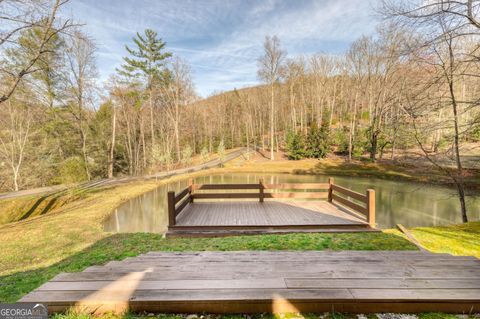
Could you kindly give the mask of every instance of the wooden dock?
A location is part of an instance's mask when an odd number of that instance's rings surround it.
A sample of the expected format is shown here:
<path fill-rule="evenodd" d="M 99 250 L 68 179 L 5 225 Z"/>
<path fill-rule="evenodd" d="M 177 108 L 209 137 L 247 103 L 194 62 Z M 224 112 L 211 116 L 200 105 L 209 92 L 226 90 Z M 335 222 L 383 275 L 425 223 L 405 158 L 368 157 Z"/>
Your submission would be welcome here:
<path fill-rule="evenodd" d="M 376 231 L 375 226 L 375 196 L 373 190 L 368 190 L 363 194 L 355 192 L 333 183 L 333 179 L 329 178 L 329 183 L 273 184 L 265 184 L 261 181 L 257 184 L 191 184 L 176 195 L 173 191 L 168 193 L 169 221 L 167 237 L 178 236 L 186 237 L 197 236 L 223 236 L 234 235 L 297 232 L 343 232 Z"/>
<path fill-rule="evenodd" d="M 423 312 L 480 313 L 480 261 L 473 257 L 456 257 L 445 254 L 435 254 L 419 251 L 351 251 L 331 252 L 311 251 L 303 252 L 281 251 L 252 251 L 248 252 L 197 252 L 187 253 L 153 252 L 120 261 L 113 261 L 103 266 L 92 266 L 79 273 L 62 273 L 24 297 L 20 301 L 47 304 L 50 312 L 64 311 L 71 307 L 83 312 L 96 313 L 134 311 L 189 313 L 203 313 L 328 312 L 368 313 L 373 312 Z"/>

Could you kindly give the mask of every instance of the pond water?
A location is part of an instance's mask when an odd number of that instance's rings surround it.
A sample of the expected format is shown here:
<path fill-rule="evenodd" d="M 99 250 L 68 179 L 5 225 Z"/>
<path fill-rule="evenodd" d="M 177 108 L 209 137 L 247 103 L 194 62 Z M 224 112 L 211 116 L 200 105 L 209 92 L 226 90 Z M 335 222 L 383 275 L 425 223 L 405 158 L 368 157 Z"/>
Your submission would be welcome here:
<path fill-rule="evenodd" d="M 391 228 L 400 223 L 407 227 L 424 226 L 435 226 L 461 222 L 459 203 L 454 189 L 444 187 L 399 181 L 391 181 L 372 178 L 333 176 L 336 184 L 343 186 L 362 193 L 368 188 L 373 188 L 376 192 L 376 220 L 379 228 Z M 105 222 L 105 230 L 113 232 L 149 232 L 162 233 L 166 231 L 167 225 L 167 191 L 171 190 L 178 191 L 186 187 L 188 181 L 184 180 L 159 187 L 153 191 L 144 194 L 125 203 L 116 209 Z M 297 183 L 326 182 L 329 177 L 316 175 L 276 174 L 233 173 L 196 177 L 194 183 L 257 183 L 261 177 L 265 183 Z M 480 195 L 467 197 L 469 220 L 480 220 Z"/>

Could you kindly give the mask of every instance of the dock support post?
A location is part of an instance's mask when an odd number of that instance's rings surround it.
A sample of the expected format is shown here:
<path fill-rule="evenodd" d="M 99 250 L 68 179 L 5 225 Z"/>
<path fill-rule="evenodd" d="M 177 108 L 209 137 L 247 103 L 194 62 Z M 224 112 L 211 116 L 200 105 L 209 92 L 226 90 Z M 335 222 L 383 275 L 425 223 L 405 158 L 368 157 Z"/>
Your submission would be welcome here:
<path fill-rule="evenodd" d="M 263 179 L 260 179 L 259 182 L 259 202 L 264 202 L 264 190 Z"/>
<path fill-rule="evenodd" d="M 367 189 L 366 193 L 367 199 L 367 221 L 371 227 L 375 227 L 375 191 L 372 189 Z"/>
<path fill-rule="evenodd" d="M 193 178 L 189 178 L 188 183 L 189 192 L 190 196 L 190 203 L 193 203 L 194 201 L 194 195 L 193 197 L 194 187 Z"/>
<path fill-rule="evenodd" d="M 332 194 L 333 196 L 333 190 L 334 178 L 330 177 L 328 179 L 329 188 L 328 191 L 328 202 L 330 202 L 331 203 L 333 199 Z"/>
<path fill-rule="evenodd" d="M 168 205 L 168 226 L 175 226 L 176 223 L 175 218 L 176 220 L 175 211 L 175 192 L 173 191 L 169 191 L 167 195 Z"/>

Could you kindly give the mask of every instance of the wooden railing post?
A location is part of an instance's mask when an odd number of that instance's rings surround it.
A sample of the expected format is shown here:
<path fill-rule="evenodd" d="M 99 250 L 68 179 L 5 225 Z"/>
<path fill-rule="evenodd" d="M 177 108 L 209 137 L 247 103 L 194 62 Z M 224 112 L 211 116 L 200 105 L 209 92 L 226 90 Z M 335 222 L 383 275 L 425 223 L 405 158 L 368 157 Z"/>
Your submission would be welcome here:
<path fill-rule="evenodd" d="M 175 226 L 176 222 L 175 205 L 175 192 L 173 191 L 169 191 L 167 196 L 168 206 L 168 226 Z"/>
<path fill-rule="evenodd" d="M 190 178 L 188 181 L 188 185 L 190 197 L 190 203 L 193 203 L 194 201 L 193 193 L 194 191 L 194 187 L 193 178 Z"/>
<path fill-rule="evenodd" d="M 264 190 L 263 179 L 260 179 L 259 182 L 259 202 L 264 202 Z"/>
<path fill-rule="evenodd" d="M 370 226 L 375 227 L 375 191 L 372 189 L 367 189 L 366 193 L 367 199 L 367 222 L 368 222 Z"/>
<path fill-rule="evenodd" d="M 332 202 L 333 198 L 332 199 L 333 191 L 334 178 L 330 177 L 328 179 L 329 188 L 328 191 L 328 202 Z"/>

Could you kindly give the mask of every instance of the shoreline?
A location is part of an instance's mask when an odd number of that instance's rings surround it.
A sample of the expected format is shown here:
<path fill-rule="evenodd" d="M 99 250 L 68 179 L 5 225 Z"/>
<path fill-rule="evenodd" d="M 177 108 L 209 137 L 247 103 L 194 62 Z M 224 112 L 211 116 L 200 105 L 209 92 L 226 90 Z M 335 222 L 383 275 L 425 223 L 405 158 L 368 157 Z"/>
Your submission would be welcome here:
<path fill-rule="evenodd" d="M 357 160 L 350 162 L 340 158 L 332 159 L 322 159 L 286 160 L 264 161 L 246 160 L 241 162 L 232 161 L 219 170 L 223 170 L 223 172 L 244 173 L 279 173 L 309 175 L 330 175 L 373 178 L 389 180 L 395 180 L 450 187 L 455 188 L 455 184 L 447 177 L 439 173 L 439 171 L 433 167 L 428 165 L 420 165 L 416 166 L 406 163 L 401 164 L 385 160 L 373 163 L 369 162 L 365 163 Z M 476 191 L 480 190 L 480 169 L 466 169 L 468 176 L 465 177 L 465 182 L 466 190 L 471 191 Z"/>

